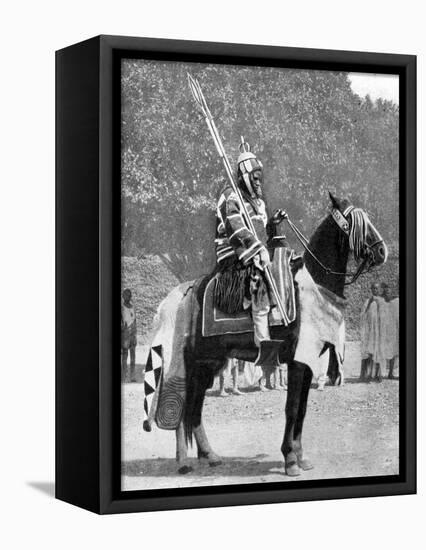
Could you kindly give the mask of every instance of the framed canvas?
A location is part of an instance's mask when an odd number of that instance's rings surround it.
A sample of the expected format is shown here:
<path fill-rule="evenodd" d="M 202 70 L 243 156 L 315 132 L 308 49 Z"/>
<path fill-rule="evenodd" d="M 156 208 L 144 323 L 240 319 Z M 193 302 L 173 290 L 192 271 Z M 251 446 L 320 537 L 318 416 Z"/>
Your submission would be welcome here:
<path fill-rule="evenodd" d="M 56 497 L 100 514 L 414 493 L 416 489 L 416 324 L 415 248 L 416 244 L 416 56 L 106 36 L 100 36 L 56 52 L 56 306 Z"/>

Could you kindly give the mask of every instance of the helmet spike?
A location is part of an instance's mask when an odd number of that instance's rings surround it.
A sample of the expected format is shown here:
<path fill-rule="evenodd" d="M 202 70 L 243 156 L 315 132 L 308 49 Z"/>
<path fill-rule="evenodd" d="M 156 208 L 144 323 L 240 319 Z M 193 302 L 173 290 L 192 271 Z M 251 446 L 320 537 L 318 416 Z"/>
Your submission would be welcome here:
<path fill-rule="evenodd" d="M 242 135 L 241 138 L 241 142 L 239 145 L 239 150 L 241 154 L 245 153 L 249 153 L 251 149 L 250 150 L 250 146 L 248 142 L 247 143 Z"/>

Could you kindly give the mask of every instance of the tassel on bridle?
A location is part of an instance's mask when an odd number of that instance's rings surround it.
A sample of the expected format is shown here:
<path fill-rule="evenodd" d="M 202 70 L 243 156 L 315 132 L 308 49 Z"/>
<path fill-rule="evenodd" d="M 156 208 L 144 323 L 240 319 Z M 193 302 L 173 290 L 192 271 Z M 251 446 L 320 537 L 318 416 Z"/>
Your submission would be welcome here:
<path fill-rule="evenodd" d="M 350 211 L 351 221 L 351 226 L 349 234 L 349 248 L 353 251 L 355 259 L 359 260 L 362 252 L 367 240 L 368 230 L 368 217 L 366 213 L 359 208 L 354 208 Z"/>

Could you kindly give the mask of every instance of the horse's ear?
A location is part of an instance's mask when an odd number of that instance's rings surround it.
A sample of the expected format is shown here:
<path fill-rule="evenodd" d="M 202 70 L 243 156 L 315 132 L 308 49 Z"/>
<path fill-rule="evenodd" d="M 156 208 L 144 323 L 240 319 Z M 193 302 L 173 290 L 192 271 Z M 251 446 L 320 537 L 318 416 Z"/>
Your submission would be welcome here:
<path fill-rule="evenodd" d="M 329 190 L 329 196 L 333 207 L 339 209 L 339 204 L 337 200 L 332 194 Z"/>

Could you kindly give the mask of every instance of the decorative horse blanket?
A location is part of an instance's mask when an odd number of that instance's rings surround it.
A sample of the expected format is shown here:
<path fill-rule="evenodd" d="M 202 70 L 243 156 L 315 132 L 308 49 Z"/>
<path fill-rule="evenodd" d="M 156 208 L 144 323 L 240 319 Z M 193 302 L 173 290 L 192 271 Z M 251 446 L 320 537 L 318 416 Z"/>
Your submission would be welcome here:
<path fill-rule="evenodd" d="M 202 335 L 206 337 L 228 334 L 244 333 L 253 332 L 253 323 L 249 310 L 236 313 L 225 313 L 216 307 L 215 302 L 215 286 L 217 283 L 216 276 L 208 282 L 203 299 Z M 290 264 L 293 255 L 293 251 L 284 247 L 275 248 L 272 266 L 272 272 L 280 298 L 290 322 L 294 321 L 296 317 L 296 306 L 294 284 Z M 274 307 L 269 315 L 269 326 L 277 326 L 283 324 L 278 308 Z"/>
<path fill-rule="evenodd" d="M 144 431 L 150 431 L 154 420 L 159 428 L 172 430 L 177 428 L 183 415 L 186 393 L 186 386 L 184 356 L 185 341 L 191 329 L 192 309 L 193 302 L 191 290 L 194 286 L 195 282 L 187 282 L 176 287 L 161 303 L 154 321 L 154 334 L 145 370 Z M 327 345 L 333 345 L 340 373 L 344 357 L 345 324 L 343 314 L 346 301 L 316 284 L 304 265 L 297 273 L 294 279 L 299 289 L 300 326 L 294 359 L 308 365 L 312 370 L 315 378 L 324 377 L 327 373 L 329 357 L 324 351 Z"/>
<path fill-rule="evenodd" d="M 191 295 L 190 291 L 195 282 L 190 281 L 182 284 L 173 289 L 160 305 L 154 320 L 153 337 L 145 369 L 144 388 L 145 395 L 144 402 L 144 420 L 143 427 L 145 431 L 151 431 L 151 427 L 154 420 L 160 428 L 169 430 L 176 429 L 182 417 L 185 402 L 186 388 L 184 357 L 185 341 L 190 329 L 191 315 Z"/>
<path fill-rule="evenodd" d="M 315 283 L 304 265 L 297 273 L 295 278 L 299 291 L 300 325 L 294 360 L 308 365 L 313 372 L 314 378 L 324 377 L 327 373 L 329 357 L 327 353 L 323 353 L 325 346 L 330 345 L 334 346 L 336 358 L 340 374 L 342 374 L 342 366 L 344 359 L 345 333 L 345 322 L 343 313 L 346 305 L 346 299 L 337 296 L 331 292 Z"/>

